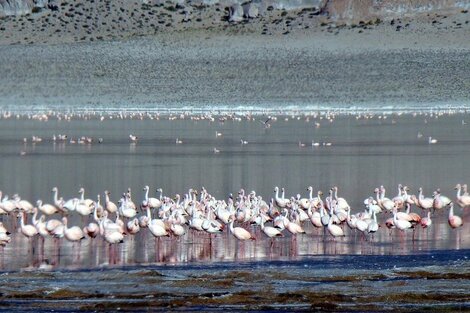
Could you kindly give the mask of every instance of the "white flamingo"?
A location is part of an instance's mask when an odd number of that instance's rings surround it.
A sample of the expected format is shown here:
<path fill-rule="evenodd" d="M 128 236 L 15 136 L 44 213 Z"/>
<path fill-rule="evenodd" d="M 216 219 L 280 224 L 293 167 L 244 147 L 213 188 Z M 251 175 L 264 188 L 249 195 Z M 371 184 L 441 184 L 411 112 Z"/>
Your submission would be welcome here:
<path fill-rule="evenodd" d="M 109 195 L 110 197 L 110 192 L 107 190 L 105 190 L 105 206 L 106 210 L 110 213 L 114 213 L 118 210 L 117 206 L 114 202 L 110 201 Z"/>
<path fill-rule="evenodd" d="M 234 227 L 234 217 L 232 217 L 229 227 L 230 231 L 234 237 L 235 237 L 239 240 L 255 240 L 255 239 L 250 232 L 249 232 L 245 229 L 241 227 Z"/>
<path fill-rule="evenodd" d="M 470 195 L 465 191 L 463 195 L 461 194 L 462 186 L 459 184 L 457 184 L 455 188 L 457 191 L 457 196 L 456 194 L 457 200 L 458 201 L 456 201 L 459 206 L 464 207 L 470 206 Z M 464 185 L 465 187 L 467 186 L 465 185 Z"/>
<path fill-rule="evenodd" d="M 453 228 L 457 228 L 463 225 L 463 223 L 462 218 L 456 215 L 454 215 L 453 204 L 452 202 L 450 205 L 450 206 L 448 218 L 448 222 L 451 227 Z"/>
<path fill-rule="evenodd" d="M 79 241 L 85 238 L 84 234 L 81 228 L 77 226 L 73 226 L 69 228 L 68 227 L 67 222 L 67 217 L 62 217 L 62 222 L 64 226 L 64 236 L 68 241 L 75 242 Z"/>
<path fill-rule="evenodd" d="M 29 224 L 25 224 L 26 214 L 26 212 L 21 212 L 19 215 L 20 219 L 21 233 L 25 236 L 29 238 L 31 238 L 38 234 L 38 231 L 35 226 Z"/>
<path fill-rule="evenodd" d="M 37 200 L 36 205 L 37 203 L 37 207 L 43 214 L 48 215 L 52 215 L 58 212 L 58 208 L 54 205 L 48 204 L 43 204 L 42 200 Z"/>

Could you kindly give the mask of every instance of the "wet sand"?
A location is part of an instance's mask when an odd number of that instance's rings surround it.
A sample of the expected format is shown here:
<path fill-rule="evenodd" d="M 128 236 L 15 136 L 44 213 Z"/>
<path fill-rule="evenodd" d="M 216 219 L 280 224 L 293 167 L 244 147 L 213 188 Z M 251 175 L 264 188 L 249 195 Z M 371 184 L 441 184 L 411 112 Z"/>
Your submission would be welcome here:
<path fill-rule="evenodd" d="M 456 251 L 443 251 L 407 256 L 347 256 L 311 257 L 296 261 L 274 261 L 223 263 L 188 264 L 181 266 L 143 266 L 88 271 L 16 272 L 2 274 L 3 282 L 0 307 L 12 311 L 34 309 L 67 311 L 122 310 L 126 311 L 155 310 L 213 311 L 238 310 L 261 311 L 282 310 L 309 311 L 313 310 L 334 311 L 387 312 L 391 310 L 401 312 L 429 311 L 433 312 L 469 310 L 470 304 L 468 296 L 469 279 L 468 250 Z"/>

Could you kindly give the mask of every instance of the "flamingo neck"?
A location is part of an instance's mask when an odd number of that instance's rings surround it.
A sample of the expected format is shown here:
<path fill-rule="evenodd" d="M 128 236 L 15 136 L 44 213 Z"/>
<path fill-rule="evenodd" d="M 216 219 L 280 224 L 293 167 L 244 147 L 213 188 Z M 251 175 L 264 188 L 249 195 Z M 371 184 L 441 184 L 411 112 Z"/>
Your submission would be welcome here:
<path fill-rule="evenodd" d="M 100 235 L 104 235 L 104 219 L 102 219 L 99 223 L 99 225 Z"/>
<path fill-rule="evenodd" d="M 37 218 L 38 210 L 35 210 L 32 218 L 33 225 L 36 225 L 38 221 Z"/>
<path fill-rule="evenodd" d="M 383 188 L 381 188 L 380 193 L 380 199 L 383 201 L 385 197 L 385 189 Z"/>
<path fill-rule="evenodd" d="M 148 201 L 149 188 L 146 188 L 144 196 L 145 201 L 149 202 Z"/>
<path fill-rule="evenodd" d="M 99 223 L 100 221 L 97 215 L 97 207 L 99 206 L 95 206 L 93 214 L 94 220 Z"/>
<path fill-rule="evenodd" d="M 23 229 L 25 226 L 25 217 L 26 213 L 24 211 L 20 216 L 20 224 Z"/>

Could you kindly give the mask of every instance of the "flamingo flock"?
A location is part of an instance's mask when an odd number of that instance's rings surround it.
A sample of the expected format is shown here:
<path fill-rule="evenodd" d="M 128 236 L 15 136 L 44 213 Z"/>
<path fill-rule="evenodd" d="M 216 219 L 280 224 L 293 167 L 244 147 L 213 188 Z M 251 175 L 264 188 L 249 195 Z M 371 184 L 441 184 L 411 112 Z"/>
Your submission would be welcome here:
<path fill-rule="evenodd" d="M 110 191 L 105 191 L 103 204 L 99 194 L 95 200 L 85 197 L 85 188 L 79 188 L 78 197 L 65 200 L 60 195 L 57 187 L 52 188 L 52 203 L 45 203 L 38 198 L 35 205 L 17 195 L 12 197 L 4 196 L 0 202 L 0 215 L 13 220 L 13 227 L 30 240 L 36 236 L 58 240 L 63 239 L 75 243 L 85 239 L 101 238 L 111 245 L 122 243 L 125 239 L 147 229 L 156 240 L 162 237 L 180 237 L 189 232 L 206 233 L 210 236 L 228 231 L 235 238 L 240 241 L 253 240 L 260 235 L 270 238 L 272 245 L 276 237 L 281 237 L 289 234 L 294 238 L 306 234 L 305 228 L 309 223 L 315 228 L 322 229 L 335 240 L 346 235 L 345 225 L 366 240 L 379 230 L 382 225 L 402 232 L 419 227 L 426 228 L 432 227 L 432 215 L 439 211 L 448 210 L 448 223 L 451 228 L 457 228 L 463 225 L 463 219 L 454 213 L 455 204 L 463 208 L 470 206 L 470 198 L 466 185 L 457 184 L 455 201 L 441 194 L 439 189 L 435 190 L 431 197 L 425 197 L 422 187 L 418 189 L 418 195 L 409 195 L 410 188 L 399 184 L 398 194 L 390 199 L 386 195 L 386 190 L 383 185 L 374 189 L 375 196 L 370 195 L 364 201 L 364 209 L 354 210 L 345 198 L 338 196 L 338 187 L 333 186 L 325 197 L 322 191 L 314 192 L 313 187 L 307 187 L 308 194 L 304 198 L 299 194 L 286 198 L 284 188 L 275 187 L 272 198 L 267 202 L 254 191 L 247 193 L 242 188 L 236 196 L 231 195 L 225 200 L 218 200 L 204 188 L 200 190 L 189 189 L 182 198 L 178 193 L 173 197 L 164 196 L 162 188 L 156 189 L 156 196 L 151 198 L 149 185 L 143 188 L 143 199 L 139 202 L 134 202 L 130 188 L 125 191 L 117 202 L 112 202 Z M 0 222 L 0 246 L 4 246 L 11 242 L 10 233 Z M 69 225 L 69 217 L 80 216 L 83 225 Z M 378 216 L 387 214 L 391 216 L 380 221 Z M 411 211 L 412 208 L 420 209 L 423 215 Z"/>

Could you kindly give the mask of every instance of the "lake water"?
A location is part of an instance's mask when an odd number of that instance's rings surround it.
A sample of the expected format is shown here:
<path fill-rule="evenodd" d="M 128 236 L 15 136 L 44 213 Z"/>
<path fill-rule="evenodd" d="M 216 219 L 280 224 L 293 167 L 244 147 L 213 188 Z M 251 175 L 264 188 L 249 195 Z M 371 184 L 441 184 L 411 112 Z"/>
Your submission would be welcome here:
<path fill-rule="evenodd" d="M 363 210 L 363 199 L 373 195 L 374 188 L 384 184 L 389 198 L 396 196 L 398 183 L 409 186 L 412 194 L 417 194 L 420 186 L 428 198 L 436 188 L 455 201 L 457 183 L 469 183 L 470 171 L 467 160 L 470 153 L 469 116 L 465 114 L 439 115 L 420 114 L 364 117 L 339 116 L 330 120 L 324 117 L 280 116 L 266 128 L 264 116 L 238 120 L 206 120 L 146 118 L 75 118 L 69 121 L 50 118 L 47 122 L 22 118 L 1 119 L 0 124 L 0 191 L 11 196 L 16 193 L 34 204 L 38 198 L 52 203 L 52 187 L 57 186 L 64 199 L 78 197 L 78 188 L 83 187 L 87 198 L 95 199 L 107 189 L 115 203 L 129 187 L 137 204 L 143 199 L 143 186 L 149 185 L 153 197 L 159 187 L 167 197 L 187 193 L 189 188 L 205 188 L 218 199 L 225 199 L 242 189 L 254 191 L 268 201 L 273 196 L 274 186 L 284 187 L 288 197 L 300 194 L 306 198 L 308 185 L 325 193 L 333 186 L 338 186 L 338 194 L 349 202 L 353 213 Z M 163 309 L 174 304 L 174 309 L 214 310 L 227 308 L 265 310 L 283 309 L 382 310 L 384 303 L 398 310 L 448 309 L 453 310 L 470 309 L 470 261 L 470 212 L 455 205 L 455 213 L 463 218 L 464 226 L 452 230 L 447 223 L 448 210 L 434 212 L 432 228 L 415 230 L 402 235 L 396 230 L 389 231 L 383 224 L 387 214 L 378 217 L 382 228 L 366 241 L 345 227 L 346 237 L 333 242 L 329 235 L 311 225 L 305 225 L 306 235 L 277 237 L 273 245 L 255 226 L 244 226 L 257 236 L 257 241 L 239 242 L 226 230 L 211 239 L 207 235 L 189 232 L 183 237 L 156 240 L 147 229 L 125 239 L 113 252 L 100 238 L 83 240 L 80 244 L 73 244 L 63 239 L 58 243 L 47 237 L 43 247 L 40 238 L 30 241 L 15 229 L 12 216 L 2 216 L 4 223 L 13 234 L 11 242 L 4 247 L 0 259 L 0 270 L 6 286 L 2 291 L 0 308 L 9 311 L 17 307 L 68 310 L 118 309 L 139 310 L 151 304 Z M 95 139 L 93 144 L 70 143 L 69 139 L 89 135 Z M 81 217 L 71 214 L 69 224 L 85 225 Z M 52 141 L 53 134 L 68 134 L 67 142 Z M 31 143 L 32 135 L 44 138 L 41 143 Z M 60 299 L 71 306 L 63 308 L 53 301 Z M 130 142 L 129 134 L 139 136 L 137 143 Z M 437 144 L 428 144 L 428 136 L 437 139 Z M 426 213 L 413 207 L 423 217 Z"/>

